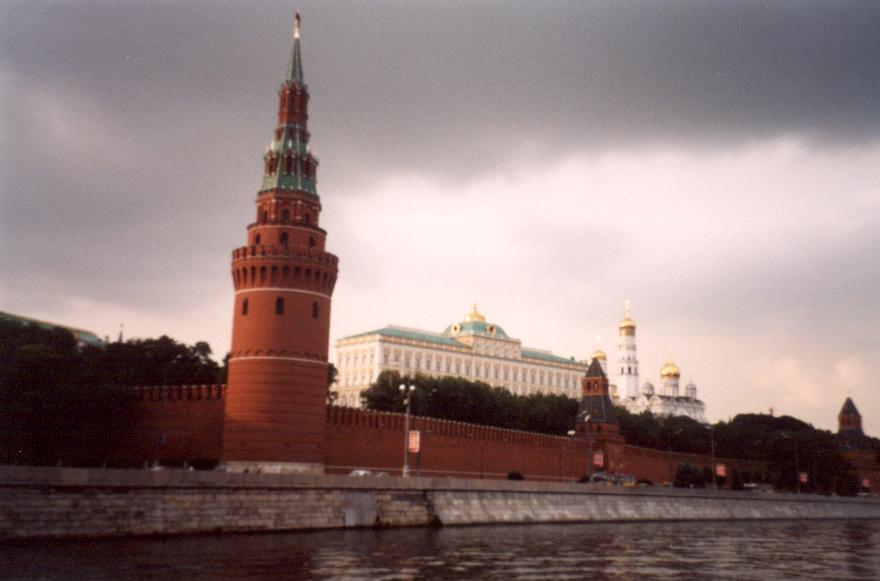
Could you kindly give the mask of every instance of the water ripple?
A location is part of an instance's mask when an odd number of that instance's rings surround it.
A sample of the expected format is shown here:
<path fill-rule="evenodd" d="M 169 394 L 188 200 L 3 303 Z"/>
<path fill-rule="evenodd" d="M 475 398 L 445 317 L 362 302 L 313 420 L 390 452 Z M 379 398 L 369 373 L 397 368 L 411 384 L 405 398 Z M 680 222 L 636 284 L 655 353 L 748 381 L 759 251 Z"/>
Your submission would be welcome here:
<path fill-rule="evenodd" d="M 880 521 L 791 521 L 787 522 L 717 522 L 499 526 L 426 529 L 369 530 L 255 535 L 204 536 L 166 539 L 128 539 L 0 545 L 0 578 L 7 579 L 275 579 L 404 580 L 432 578 L 453 579 L 553 579 L 614 578 L 679 579 L 683 577 L 703 579 L 880 579 Z"/>

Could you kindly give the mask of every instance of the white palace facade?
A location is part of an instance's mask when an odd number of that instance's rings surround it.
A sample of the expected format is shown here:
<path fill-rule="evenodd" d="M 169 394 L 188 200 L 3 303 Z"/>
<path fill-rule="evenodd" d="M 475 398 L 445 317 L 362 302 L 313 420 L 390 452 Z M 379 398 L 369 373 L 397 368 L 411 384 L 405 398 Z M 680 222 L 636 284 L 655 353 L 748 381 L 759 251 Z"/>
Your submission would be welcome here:
<path fill-rule="evenodd" d="M 337 405 L 361 407 L 360 394 L 374 382 L 382 371 L 393 370 L 405 375 L 450 376 L 481 382 L 522 395 L 541 393 L 565 395 L 576 399 L 580 397 L 581 380 L 590 363 L 554 355 L 549 351 L 523 347 L 520 340 L 509 337 L 500 326 L 487 322 L 475 307 L 461 322 L 450 325 L 441 333 L 392 326 L 339 339 L 336 343 L 338 376 L 335 388 L 338 394 Z"/>

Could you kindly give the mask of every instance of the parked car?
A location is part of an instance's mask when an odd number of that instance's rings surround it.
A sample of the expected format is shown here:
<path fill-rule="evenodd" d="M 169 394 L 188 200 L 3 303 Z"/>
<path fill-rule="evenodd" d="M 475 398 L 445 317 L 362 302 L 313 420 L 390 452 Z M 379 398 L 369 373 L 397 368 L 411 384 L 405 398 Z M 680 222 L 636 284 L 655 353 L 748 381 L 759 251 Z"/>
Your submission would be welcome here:
<path fill-rule="evenodd" d="M 386 472 L 382 471 L 373 471 L 365 469 L 353 469 L 349 474 L 349 476 L 366 477 L 387 477 L 390 475 Z"/>
<path fill-rule="evenodd" d="M 609 481 L 608 477 L 605 472 L 596 472 L 590 475 L 590 482 L 599 482 L 604 483 Z"/>

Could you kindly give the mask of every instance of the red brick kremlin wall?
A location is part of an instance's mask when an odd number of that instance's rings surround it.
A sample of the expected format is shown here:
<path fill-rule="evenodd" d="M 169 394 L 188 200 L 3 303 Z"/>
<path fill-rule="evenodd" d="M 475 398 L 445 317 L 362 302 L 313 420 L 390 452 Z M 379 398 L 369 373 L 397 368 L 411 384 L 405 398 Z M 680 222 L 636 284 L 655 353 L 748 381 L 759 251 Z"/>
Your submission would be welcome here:
<path fill-rule="evenodd" d="M 184 385 L 176 386 L 137 387 L 130 395 L 133 401 L 121 402 L 121 406 L 133 404 L 135 424 L 127 433 L 127 437 L 105 442 L 101 450 L 84 450 L 75 442 L 71 442 L 63 454 L 63 461 L 97 464 L 105 462 L 111 465 L 135 466 L 160 459 L 167 462 L 212 463 L 218 460 L 222 443 L 222 428 L 224 416 L 225 385 Z"/>
<path fill-rule="evenodd" d="M 590 444 L 587 440 L 482 426 L 432 418 L 411 417 L 411 429 L 421 432 L 421 453 L 409 455 L 411 472 L 427 476 L 452 476 L 486 478 L 506 478 L 509 472 L 518 471 L 531 480 L 570 480 L 585 475 Z M 92 461 L 137 465 L 160 458 L 164 463 L 214 462 L 220 457 L 225 389 L 222 385 L 197 386 L 145 387 L 135 389 L 134 394 L 138 421 L 130 439 L 118 442 L 108 442 L 105 450 L 93 451 Z M 404 414 L 375 412 L 330 406 L 326 408 L 326 438 L 323 452 L 326 473 L 345 474 L 356 468 L 399 474 L 402 469 Z M 593 442 L 593 452 L 604 451 L 604 467 L 594 469 L 628 474 L 657 483 L 668 482 L 676 467 L 683 461 L 702 467 L 711 467 L 711 457 L 605 443 L 598 435 Z M 758 474 L 765 468 L 758 463 L 718 458 L 716 462 L 725 464 L 729 476 L 731 468 Z M 70 451 L 69 458 L 84 457 L 84 451 Z"/>

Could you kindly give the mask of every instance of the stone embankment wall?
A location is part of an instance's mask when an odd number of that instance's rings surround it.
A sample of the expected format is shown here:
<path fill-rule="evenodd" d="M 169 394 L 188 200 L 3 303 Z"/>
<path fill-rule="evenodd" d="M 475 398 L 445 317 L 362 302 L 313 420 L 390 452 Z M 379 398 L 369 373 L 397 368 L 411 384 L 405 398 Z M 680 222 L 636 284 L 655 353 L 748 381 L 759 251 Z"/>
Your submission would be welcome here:
<path fill-rule="evenodd" d="M 640 521 L 663 520 L 868 518 L 880 519 L 880 498 L 849 498 L 666 489 L 630 489 L 570 483 L 418 478 L 279 475 L 172 470 L 157 471 L 16 467 L 0 467 L 0 539 L 269 531 L 382 526 L 427 526 L 502 523 Z"/>

